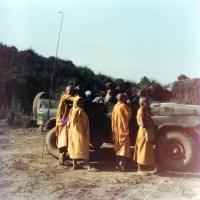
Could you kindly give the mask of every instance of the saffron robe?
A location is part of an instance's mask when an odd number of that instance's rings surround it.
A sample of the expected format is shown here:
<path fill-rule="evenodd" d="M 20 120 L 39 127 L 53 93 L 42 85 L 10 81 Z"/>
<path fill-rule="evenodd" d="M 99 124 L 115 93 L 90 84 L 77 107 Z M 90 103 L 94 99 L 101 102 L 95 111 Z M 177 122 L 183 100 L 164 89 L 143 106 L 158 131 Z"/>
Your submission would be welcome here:
<path fill-rule="evenodd" d="M 64 92 L 61 96 L 61 99 L 59 103 L 56 118 L 56 133 L 57 139 L 58 145 L 57 143 L 58 148 L 67 147 L 68 143 L 68 136 L 67 134 L 68 132 L 66 124 L 67 123 L 63 124 L 63 122 L 61 120 L 61 118 L 65 119 L 67 122 L 68 114 L 69 112 L 68 107 L 65 101 L 67 100 L 72 101 L 74 100 L 75 96 L 77 96 L 78 95 L 72 96 L 65 93 Z"/>
<path fill-rule="evenodd" d="M 137 135 L 135 148 L 133 160 L 134 160 L 138 163 L 144 165 L 155 165 L 155 154 L 152 142 L 146 142 L 146 138 L 145 135 L 146 129 L 142 127 L 141 121 L 143 118 L 144 123 L 147 123 L 151 117 L 151 115 L 147 110 L 140 107 L 137 113 L 137 120 L 139 127 L 138 135 Z"/>
<path fill-rule="evenodd" d="M 131 157 L 130 151 L 130 147 L 129 128 L 129 122 L 131 118 L 132 114 L 132 110 L 125 104 L 120 102 L 118 102 L 114 107 L 112 114 L 112 131 L 114 143 L 114 149 L 116 153 L 117 156 Z"/>
<path fill-rule="evenodd" d="M 89 124 L 89 120 L 86 114 L 83 109 L 77 107 L 77 103 L 80 98 L 81 97 L 76 97 L 74 100 L 73 107 L 70 111 L 69 114 L 68 119 L 69 117 L 68 128 L 69 128 L 68 133 L 68 149 L 69 155 L 71 159 L 89 159 L 89 143 L 90 135 Z"/>

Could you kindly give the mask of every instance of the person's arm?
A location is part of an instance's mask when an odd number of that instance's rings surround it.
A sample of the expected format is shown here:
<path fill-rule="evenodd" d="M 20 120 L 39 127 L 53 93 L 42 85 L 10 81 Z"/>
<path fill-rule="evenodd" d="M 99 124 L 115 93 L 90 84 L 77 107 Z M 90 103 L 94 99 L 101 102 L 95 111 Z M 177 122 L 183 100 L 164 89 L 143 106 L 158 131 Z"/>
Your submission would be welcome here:
<path fill-rule="evenodd" d="M 115 121 L 115 106 L 112 113 L 111 122 L 112 136 L 112 141 L 114 141 L 115 137 L 114 131 Z"/>
<path fill-rule="evenodd" d="M 124 133 L 123 135 L 125 135 L 129 134 L 129 122 L 132 116 L 132 110 L 126 105 L 120 108 L 122 109 L 120 111 L 121 115 L 121 123 L 123 124 L 123 128 L 125 132 Z"/>
<path fill-rule="evenodd" d="M 145 123 L 143 117 L 141 117 L 141 124 L 142 128 L 147 128 L 153 125 L 153 122 L 151 118 L 148 122 Z"/>
<path fill-rule="evenodd" d="M 127 101 L 127 106 L 131 107 L 131 100 L 129 98 Z"/>

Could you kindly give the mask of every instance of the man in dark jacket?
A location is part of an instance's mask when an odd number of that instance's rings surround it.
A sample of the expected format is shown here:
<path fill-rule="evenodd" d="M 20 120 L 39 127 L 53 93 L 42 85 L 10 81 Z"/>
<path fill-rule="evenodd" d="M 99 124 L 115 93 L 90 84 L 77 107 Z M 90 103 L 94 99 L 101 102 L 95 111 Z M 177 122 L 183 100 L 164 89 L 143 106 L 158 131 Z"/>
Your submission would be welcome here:
<path fill-rule="evenodd" d="M 76 85 L 75 89 L 75 93 L 76 93 L 85 100 L 87 100 L 85 93 L 85 91 L 83 89 L 85 85 L 85 79 L 82 77 L 78 77 L 75 81 L 75 85 Z"/>

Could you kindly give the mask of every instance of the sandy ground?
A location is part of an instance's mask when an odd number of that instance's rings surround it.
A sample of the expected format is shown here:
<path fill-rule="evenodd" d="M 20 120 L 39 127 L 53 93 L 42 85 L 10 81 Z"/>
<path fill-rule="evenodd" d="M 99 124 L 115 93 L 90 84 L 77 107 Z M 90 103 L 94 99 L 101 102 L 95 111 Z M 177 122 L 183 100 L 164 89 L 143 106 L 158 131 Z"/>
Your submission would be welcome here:
<path fill-rule="evenodd" d="M 130 160 L 127 164 L 128 171 L 123 173 L 115 171 L 115 156 L 111 145 L 104 144 L 100 150 L 90 152 L 91 161 L 94 167 L 100 168 L 101 172 L 95 173 L 88 172 L 84 169 L 73 171 L 69 160 L 67 165 L 63 167 L 58 165 L 58 161 L 50 155 L 45 146 L 44 151 L 44 158 L 42 159 L 43 134 L 36 128 L 22 129 L 11 129 L 0 124 L 0 200 L 13 199 L 39 199 L 43 200 L 67 199 L 107 199 L 111 200 L 118 199 L 146 200 L 153 199 L 173 199 L 177 200 L 181 199 L 200 199 L 200 174 L 198 170 L 193 171 L 186 173 L 170 172 L 166 172 L 159 175 L 144 176 L 136 176 L 137 165 Z M 82 161 L 83 168 L 86 167 Z M 150 167 L 145 170 L 152 170 Z"/>

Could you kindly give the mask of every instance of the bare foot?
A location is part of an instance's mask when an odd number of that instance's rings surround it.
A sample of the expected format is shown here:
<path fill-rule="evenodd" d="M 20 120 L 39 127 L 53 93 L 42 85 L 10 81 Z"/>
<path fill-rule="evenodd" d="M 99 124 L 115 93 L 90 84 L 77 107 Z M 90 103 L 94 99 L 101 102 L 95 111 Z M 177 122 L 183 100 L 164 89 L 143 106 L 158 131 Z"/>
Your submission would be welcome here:
<path fill-rule="evenodd" d="M 139 171 L 138 170 L 137 175 L 142 176 L 149 176 L 153 174 L 143 171 Z"/>
<path fill-rule="evenodd" d="M 100 172 L 100 170 L 96 168 L 90 167 L 88 167 L 88 172 Z"/>
<path fill-rule="evenodd" d="M 167 171 L 163 168 L 162 168 L 158 167 L 160 168 L 156 167 L 154 171 L 154 174 L 165 172 Z"/>
<path fill-rule="evenodd" d="M 72 169 L 74 170 L 83 169 L 83 167 L 77 164 L 78 165 L 74 165 Z"/>

